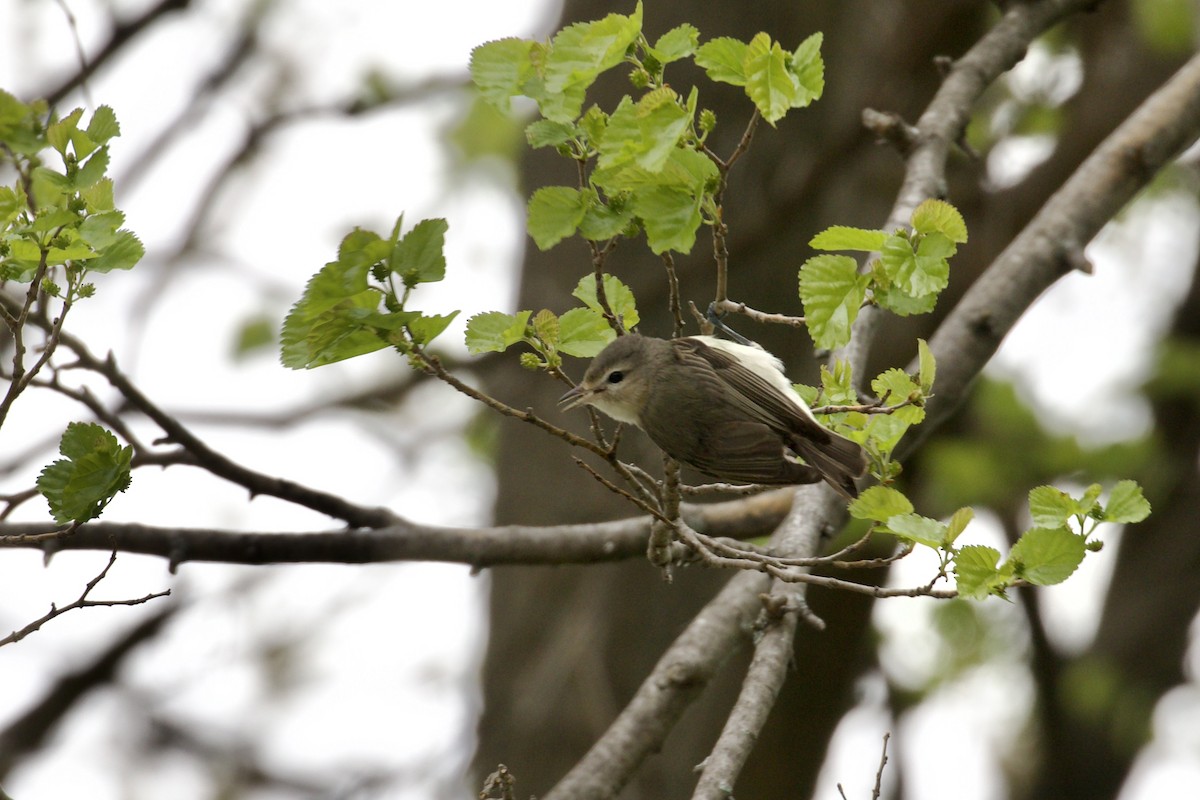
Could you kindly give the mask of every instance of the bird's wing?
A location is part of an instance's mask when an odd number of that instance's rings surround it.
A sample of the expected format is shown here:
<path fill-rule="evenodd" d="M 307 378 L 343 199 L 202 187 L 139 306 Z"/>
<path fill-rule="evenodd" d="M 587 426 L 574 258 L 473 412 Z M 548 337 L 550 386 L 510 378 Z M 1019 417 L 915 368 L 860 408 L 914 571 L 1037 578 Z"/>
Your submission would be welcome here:
<path fill-rule="evenodd" d="M 785 396 L 765 378 L 743 365 L 730 353 L 711 347 L 695 339 L 681 338 L 672 340 L 680 357 L 686 361 L 691 359 L 697 366 L 708 365 L 724 387 L 728 389 L 727 398 L 750 417 L 780 432 L 798 434 L 818 444 L 830 442 L 831 434 L 802 411 L 794 400 Z"/>
<path fill-rule="evenodd" d="M 725 481 L 754 483 L 769 485 L 782 485 L 817 482 L 822 479 L 819 471 L 784 458 L 783 443 L 779 435 L 765 424 L 749 420 L 726 420 L 713 425 L 705 434 L 705 446 L 692 454 L 687 462 L 701 471 Z"/>

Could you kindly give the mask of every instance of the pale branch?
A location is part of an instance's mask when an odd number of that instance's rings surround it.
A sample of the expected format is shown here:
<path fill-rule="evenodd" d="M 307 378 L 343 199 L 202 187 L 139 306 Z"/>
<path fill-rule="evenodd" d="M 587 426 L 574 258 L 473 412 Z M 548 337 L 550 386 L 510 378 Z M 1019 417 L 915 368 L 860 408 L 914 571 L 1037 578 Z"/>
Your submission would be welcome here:
<path fill-rule="evenodd" d="M 713 302 L 712 310 L 719 314 L 730 313 L 735 313 L 743 315 L 757 322 L 773 324 L 780 324 L 796 328 L 805 327 L 806 321 L 804 317 L 791 316 L 775 313 L 761 311 L 750 307 L 744 303 L 726 299 Z"/>
<path fill-rule="evenodd" d="M 696 692 L 692 685 L 674 686 L 666 678 L 677 671 L 702 676 L 705 684 L 732 648 L 742 641 L 738 627 L 760 602 L 757 596 L 767 585 L 756 572 L 736 575 L 669 647 L 630 703 L 578 764 L 546 796 L 546 800 L 608 798 L 618 794 L 647 755 L 660 749 L 664 738 Z M 985 88 L 1023 57 L 1030 43 L 1045 30 L 1070 13 L 1095 5 L 1095 0 L 1045 0 L 1014 5 L 956 64 L 918 123 L 923 137 L 907 161 L 905 181 L 885 228 L 889 229 L 907 222 L 916 206 L 924 199 L 942 194 L 946 159 L 950 143 L 959 139 L 975 103 Z M 873 336 L 877 335 L 877 309 L 866 308 L 854 324 L 850 345 L 840 353 L 861 376 Z M 819 519 L 830 525 L 842 518 L 843 512 L 831 504 Z M 820 497 L 822 490 L 816 486 L 795 491 L 797 503 L 803 497 Z M 719 291 L 716 300 L 727 299 Z"/>
<path fill-rule="evenodd" d="M 189 562 L 211 562 L 245 564 L 299 563 L 334 563 L 351 564 L 405 561 L 434 561 L 463 564 L 478 568 L 504 564 L 554 564 L 606 562 L 644 557 L 651 526 L 650 517 L 636 517 L 608 522 L 558 526 L 446 527 L 402 521 L 371 530 L 298 532 L 234 532 L 224 529 L 175 528 L 116 522 L 91 522 L 80 525 L 68 536 L 51 523 L 0 523 L 0 548 L 38 549 L 50 556 L 58 551 L 114 550 L 166 558 L 172 567 Z M 790 493 L 781 491 L 714 505 L 681 505 L 681 518 L 691 527 L 713 537 L 754 537 L 769 534 L 791 502 Z"/>
<path fill-rule="evenodd" d="M 756 573 L 738 573 L 698 614 L 664 654 L 630 701 L 582 759 L 544 796 L 542 800 L 610 800 L 617 795 L 646 757 L 660 750 L 663 742 L 683 713 L 716 674 L 725 661 L 745 640 L 746 634 L 761 610 L 759 595 L 770 586 L 770 578 Z"/>
<path fill-rule="evenodd" d="M 19 641 L 38 630 L 51 620 L 77 609 L 102 606 L 130 606 L 143 604 L 152 600 L 170 595 L 170 590 L 148 594 L 140 598 L 111 600 L 90 600 L 91 593 L 102 580 L 107 576 L 117 557 L 117 551 L 114 550 L 104 568 L 86 584 L 84 589 L 78 598 L 72 602 L 60 607 L 53 603 L 47 613 L 0 640 L 0 647 Z"/>
<path fill-rule="evenodd" d="M 754 645 L 754 653 L 740 692 L 712 751 L 706 759 L 693 796 L 694 800 L 725 800 L 730 797 L 738 776 L 753 748 L 786 678 L 792 656 L 798 613 L 766 614 L 765 626 Z M 814 557 L 821 546 L 823 529 L 820 516 L 811 515 L 812 510 L 834 513 L 829 497 L 832 493 L 826 490 L 822 499 L 814 490 L 801 493 L 771 539 L 800 557 Z M 773 595 L 794 596 L 803 601 L 804 586 L 791 587 L 775 582 L 771 591 Z"/>
<path fill-rule="evenodd" d="M 1068 255 L 1079 250 L 1165 166 L 1200 136 L 1200 55 L 1195 56 L 1157 90 L 1094 151 L 975 282 L 928 342 L 938 364 L 937 392 L 927 405 L 927 420 L 901 443 L 897 456 L 903 458 L 934 427 L 951 414 L 965 397 L 969 386 L 1020 317 L 1041 294 L 1074 266 Z"/>

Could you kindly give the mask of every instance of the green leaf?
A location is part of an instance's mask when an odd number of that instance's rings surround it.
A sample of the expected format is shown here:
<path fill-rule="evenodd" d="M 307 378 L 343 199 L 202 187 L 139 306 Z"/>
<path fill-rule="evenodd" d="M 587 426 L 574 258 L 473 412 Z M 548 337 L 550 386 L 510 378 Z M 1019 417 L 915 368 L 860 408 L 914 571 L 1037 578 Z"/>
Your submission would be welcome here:
<path fill-rule="evenodd" d="M 684 23 L 662 35 L 650 49 L 650 53 L 663 65 L 691 55 L 696 51 L 700 34 L 696 27 L 688 23 Z"/>
<path fill-rule="evenodd" d="M 772 125 L 786 114 L 797 98 L 797 83 L 788 68 L 790 59 L 783 51 L 778 42 L 772 42 L 768 34 L 760 32 L 754 36 L 748 45 L 745 57 L 746 92 L 765 120 Z"/>
<path fill-rule="evenodd" d="M 747 50 L 747 45 L 739 40 L 728 37 L 721 37 L 707 42 L 698 48 L 695 59 L 696 64 L 704 69 L 711 80 L 744 87 L 747 79 L 745 65 Z"/>
<path fill-rule="evenodd" d="M 898 234 L 888 236 L 881 251 L 881 260 L 887 275 L 903 292 L 912 297 L 920 297 L 939 292 L 948 285 L 949 266 L 945 258 L 953 253 L 954 244 L 941 234 L 933 233 L 922 237 L 915 252 L 908 238 Z"/>
<path fill-rule="evenodd" d="M 120 129 L 114 110 L 109 106 L 103 105 L 96 108 L 86 130 L 87 136 L 98 145 L 104 145 L 111 139 L 120 135 Z"/>
<path fill-rule="evenodd" d="M 6 186 L 0 186 L 0 226 L 7 226 L 25 207 L 24 197 L 23 193 L 19 193 L 17 188 Z"/>
<path fill-rule="evenodd" d="M 528 207 L 528 231 L 541 251 L 547 250 L 574 233 L 583 219 L 587 209 L 585 199 L 578 190 L 563 186 L 540 187 L 531 197 Z"/>
<path fill-rule="evenodd" d="M 1150 503 L 1145 499 L 1141 487 L 1133 480 L 1122 480 L 1115 485 L 1111 491 L 1103 513 L 1103 519 L 1108 522 L 1129 524 L 1140 522 L 1147 518 L 1151 512 Z"/>
<path fill-rule="evenodd" d="M 641 220 L 646 232 L 648 244 L 653 253 L 660 255 L 669 250 L 682 253 L 690 252 L 695 243 L 696 233 L 702 221 L 698 200 L 688 191 L 665 186 L 652 186 L 633 193 L 630 202 L 631 211 Z"/>
<path fill-rule="evenodd" d="M 75 132 L 83 112 L 83 108 L 76 108 L 72 112 L 47 126 L 46 133 L 47 143 L 62 156 L 67 156 L 68 146 L 72 141 L 72 136 Z"/>
<path fill-rule="evenodd" d="M 926 340 L 918 338 L 918 380 L 921 392 L 926 395 L 931 394 L 936 375 L 936 361 Z"/>
<path fill-rule="evenodd" d="M 139 238 L 132 232 L 126 229 L 121 229 L 116 232 L 110 243 L 98 250 L 97 255 L 87 261 L 86 265 L 89 272 L 106 273 L 115 270 L 128 270 L 137 264 L 145 254 L 145 249 Z"/>
<path fill-rule="evenodd" d="M 1079 507 L 1073 498 L 1053 486 L 1043 485 L 1030 490 L 1028 497 L 1030 510 L 1033 523 L 1037 526 L 1047 528 L 1054 528 L 1066 525 L 1067 520 L 1080 512 Z"/>
<path fill-rule="evenodd" d="M 995 587 L 1002 585 L 1005 581 L 997 567 L 1000 555 L 994 548 L 980 545 L 969 545 L 962 548 L 956 556 L 954 569 L 959 595 L 968 599 L 982 599 L 988 596 Z"/>
<path fill-rule="evenodd" d="M 630 225 L 634 218 L 632 211 L 623 205 L 619 211 L 601 201 L 593 190 L 588 197 L 587 208 L 583 218 L 579 224 L 579 233 L 586 239 L 593 241 L 601 241 L 610 239 L 623 233 Z"/>
<path fill-rule="evenodd" d="M 528 144 L 535 149 L 543 147 L 556 147 L 569 141 L 574 137 L 576 131 L 573 125 L 551 120 L 541 119 L 535 121 L 526 127 L 525 133 Z"/>
<path fill-rule="evenodd" d="M 527 324 L 531 315 L 531 311 L 522 311 L 515 314 L 505 314 L 501 312 L 486 312 L 473 316 L 468 320 L 465 337 L 467 350 L 475 356 L 485 352 L 501 352 L 524 339 Z"/>
<path fill-rule="evenodd" d="M 428 345 L 435 338 L 442 333 L 460 312 L 456 310 L 449 314 L 443 315 L 429 314 L 431 315 L 422 314 L 406 323 L 414 342 L 419 345 Z"/>
<path fill-rule="evenodd" d="M 596 355 L 615 338 L 615 333 L 601 314 L 590 308 L 573 308 L 559 317 L 560 337 L 558 349 L 562 352 L 575 357 L 590 358 Z"/>
<path fill-rule="evenodd" d="M 561 340 L 559 318 L 550 309 L 541 309 L 533 318 L 530 324 L 535 337 L 552 348 L 556 348 Z"/>
<path fill-rule="evenodd" d="M 601 73 L 623 62 L 627 50 L 641 34 L 642 20 L 642 5 L 639 1 L 632 15 L 610 14 L 598 21 L 576 23 L 566 27 L 554 36 L 544 64 L 544 92 L 538 99 L 540 109 L 546 118 L 563 122 L 572 121 L 580 115 L 586 90 Z"/>
<path fill-rule="evenodd" d="M 678 96 L 669 87 L 661 87 L 648 93 L 635 104 L 627 95 L 610 116 L 603 139 L 598 143 L 599 157 L 597 164 L 598 169 L 611 171 L 630 164 L 641 167 L 651 173 L 656 173 L 663 169 L 690 124 L 691 116 L 680 104 Z"/>
<path fill-rule="evenodd" d="M 868 488 L 849 505 L 849 512 L 855 519 L 866 519 L 884 523 L 893 517 L 913 512 L 913 506 L 905 495 L 892 487 L 876 485 Z"/>
<path fill-rule="evenodd" d="M 95 184 L 104 177 L 109 165 L 109 152 L 106 146 L 98 149 L 84 162 L 76 174 L 72 183 L 76 189 L 86 188 Z"/>
<path fill-rule="evenodd" d="M 900 538 L 936 549 L 941 548 L 947 537 L 947 525 L 936 520 L 913 513 L 906 513 L 889 518 L 886 523 L 887 529 Z"/>
<path fill-rule="evenodd" d="M 1068 578 L 1083 560 L 1085 553 L 1085 539 L 1064 527 L 1036 527 L 1025 532 L 1014 545 L 1007 560 L 1013 565 L 1014 574 L 1035 585 L 1051 585 L 1060 583 Z"/>
<path fill-rule="evenodd" d="M 636 300 L 631 290 L 617 278 L 605 272 L 602 276 L 605 297 L 611 311 L 619 318 L 626 329 L 634 329 L 640 320 L 636 307 Z M 602 315 L 602 309 L 597 298 L 594 275 L 585 275 L 577 284 L 571 294 L 590 309 Z"/>
<path fill-rule="evenodd" d="M 508 109 L 510 97 L 532 91 L 526 85 L 533 71 L 530 55 L 534 42 L 517 38 L 505 38 L 480 45 L 472 50 L 469 67 L 471 78 L 484 98 L 500 108 Z"/>
<path fill-rule="evenodd" d="M 931 198 L 924 201 L 914 210 L 911 220 L 912 228 L 920 234 L 940 233 L 953 243 L 960 244 L 967 242 L 968 238 L 967 228 L 960 212 L 951 204 L 943 200 Z"/>
<path fill-rule="evenodd" d="M 894 286 L 881 286 L 877 283 L 874 289 L 874 299 L 879 306 L 899 316 L 907 316 L 930 313 L 936 305 L 938 296 L 935 292 L 919 297 L 914 297 Z"/>
<path fill-rule="evenodd" d="M 448 223 L 445 219 L 435 218 L 421 221 L 399 240 L 388 255 L 388 267 L 394 273 L 400 276 L 405 286 L 411 288 L 420 283 L 441 281 L 445 275 L 446 262 L 443 251 L 445 234 L 448 229 Z M 396 226 L 397 232 L 401 223 L 398 219 Z"/>
<path fill-rule="evenodd" d="M 389 242 L 368 231 L 356 230 L 345 237 L 339 247 L 338 260 L 328 263 L 311 278 L 301 298 L 293 307 L 285 319 L 281 335 L 281 361 L 287 367 L 295 369 L 318 367 L 387 347 L 389 342 L 375 333 L 380 317 L 381 292 L 368 287 L 368 277 L 371 266 L 385 256 L 390 247 Z"/>
<path fill-rule="evenodd" d="M 132 446 L 121 447 L 115 436 L 99 425 L 77 422 L 69 424 L 60 441 L 60 453 L 67 458 L 53 462 L 42 471 L 37 480 L 37 488 L 47 499 L 52 514 L 59 525 L 71 522 L 81 523 L 98 517 L 117 493 L 125 491 L 131 483 Z"/>
<path fill-rule="evenodd" d="M 974 512 L 972 508 L 966 507 L 957 510 L 951 517 L 948 523 L 944 543 L 946 546 L 950 546 L 967 527 L 974 517 Z"/>
<path fill-rule="evenodd" d="M 817 348 L 832 349 L 845 345 L 850 339 L 851 327 L 863 302 L 869 278 L 858 274 L 856 262 L 851 257 L 836 255 L 818 255 L 807 260 L 799 271 L 799 294 L 804 307 L 806 323 Z"/>
<path fill-rule="evenodd" d="M 821 97 L 824 87 L 824 64 L 820 52 L 820 48 L 823 41 L 823 34 L 818 32 L 811 35 L 797 47 L 792 55 L 789 67 L 798 84 L 798 90 L 792 102 L 792 107 L 802 107 Z"/>
<path fill-rule="evenodd" d="M 844 226 L 833 226 L 816 235 L 809 243 L 812 248 L 826 250 L 846 250 L 872 252 L 881 250 L 888 235 L 884 231 L 863 229 Z"/>

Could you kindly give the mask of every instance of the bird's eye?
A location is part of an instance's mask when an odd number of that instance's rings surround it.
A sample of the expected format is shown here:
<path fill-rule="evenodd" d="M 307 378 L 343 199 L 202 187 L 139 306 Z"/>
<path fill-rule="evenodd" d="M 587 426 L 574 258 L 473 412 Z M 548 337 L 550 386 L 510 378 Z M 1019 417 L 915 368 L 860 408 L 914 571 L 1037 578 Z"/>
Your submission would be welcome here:
<path fill-rule="evenodd" d="M 608 375 L 607 380 L 608 384 L 618 384 L 623 380 L 624 376 L 623 372 L 619 371 L 614 371 Z"/>

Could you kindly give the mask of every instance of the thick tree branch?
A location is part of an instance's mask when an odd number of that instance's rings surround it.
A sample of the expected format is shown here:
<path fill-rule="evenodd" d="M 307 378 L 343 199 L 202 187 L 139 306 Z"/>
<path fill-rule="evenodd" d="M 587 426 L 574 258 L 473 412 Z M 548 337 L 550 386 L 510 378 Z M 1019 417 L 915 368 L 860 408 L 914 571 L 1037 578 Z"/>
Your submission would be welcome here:
<path fill-rule="evenodd" d="M 936 393 L 926 405 L 927 419 L 900 447 L 901 458 L 962 403 L 971 384 L 1020 317 L 1044 290 L 1070 270 L 1076 256 L 1112 217 L 1165 166 L 1200 136 L 1200 55 L 1195 56 L 1146 101 L 1097 148 L 969 290 L 929 342 L 938 364 Z"/>
<path fill-rule="evenodd" d="M 48 554 L 64 550 L 113 550 L 159 556 L 175 565 L 193 561 L 250 564 L 285 563 L 370 563 L 396 561 L 437 561 L 466 564 L 478 568 L 503 564 L 545 564 L 596 563 L 644 557 L 651 524 L 647 516 L 609 522 L 546 527 L 512 526 L 489 528 L 455 528 L 421 525 L 405 521 L 369 530 L 304 533 L 284 532 L 234 532 L 218 529 L 165 528 L 132 523 L 90 522 L 65 535 L 48 523 L 0 523 L 0 548 L 37 548 Z M 682 507 L 682 518 L 692 527 L 711 536 L 753 537 L 768 534 L 785 514 L 791 501 L 790 492 L 779 491 L 720 504 Z"/>

